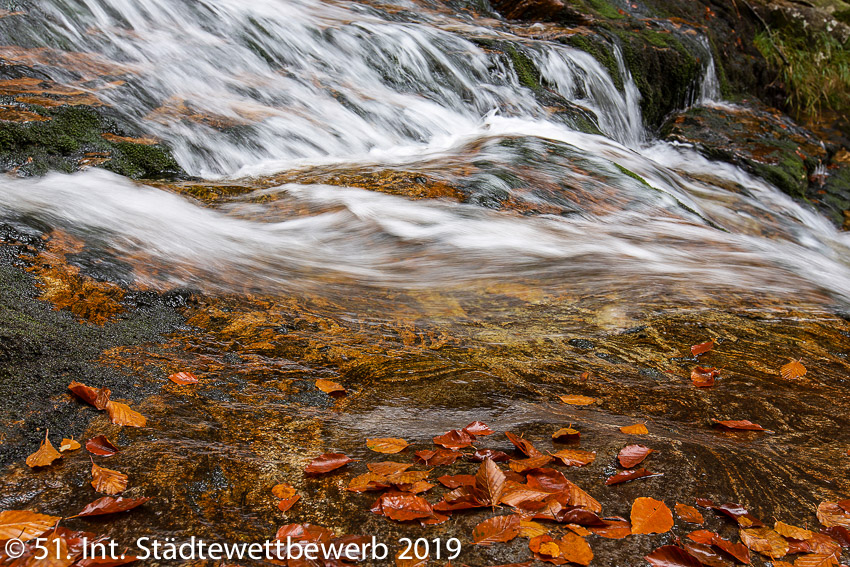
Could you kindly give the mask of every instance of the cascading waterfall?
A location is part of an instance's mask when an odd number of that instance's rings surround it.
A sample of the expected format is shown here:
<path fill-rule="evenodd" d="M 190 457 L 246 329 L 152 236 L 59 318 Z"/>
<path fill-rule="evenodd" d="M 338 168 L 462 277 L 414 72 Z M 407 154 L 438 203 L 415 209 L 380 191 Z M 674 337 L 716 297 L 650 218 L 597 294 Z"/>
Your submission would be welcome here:
<path fill-rule="evenodd" d="M 383 10 L 369 5 L 312 1 L 162 0 L 140 3 L 127 0 L 43 1 L 43 26 L 15 31 L 14 41 L 35 47 L 60 45 L 92 55 L 130 86 L 97 92 L 106 102 L 173 147 L 178 161 L 190 174 L 213 179 L 267 175 L 306 165 L 421 168 L 468 161 L 493 172 L 470 180 L 485 191 L 511 193 L 521 188 L 510 171 L 533 169 L 562 181 L 562 192 L 577 187 L 610 191 L 607 210 L 579 209 L 571 216 L 515 216 L 468 204 L 416 201 L 359 190 L 315 185 L 287 185 L 267 191 L 276 201 L 309 202 L 321 209 L 315 215 L 282 215 L 245 197 L 211 211 L 160 189 L 145 188 L 98 170 L 68 176 L 55 174 L 36 180 L 0 180 L 0 205 L 8 215 L 30 214 L 66 228 L 100 234 L 109 248 L 129 254 L 141 251 L 172 263 L 173 275 L 167 284 L 226 286 L 225 281 L 251 280 L 268 289 L 294 285 L 320 270 L 372 284 L 428 287 L 491 278 L 542 277 L 580 288 L 623 285 L 635 289 L 690 280 L 695 288 L 764 291 L 790 295 L 827 291 L 833 299 L 846 300 L 850 284 L 850 240 L 822 218 L 786 198 L 773 187 L 730 166 L 709 162 L 689 149 L 647 139 L 639 111 L 640 96 L 615 45 L 623 89 L 619 91 L 606 69 L 587 53 L 559 44 L 511 36 L 508 31 L 483 27 L 470 20 L 422 9 Z M 549 110 L 521 80 L 514 63 L 486 48 L 486 42 L 514 39 L 540 70 L 542 84 L 570 103 L 595 113 L 602 136 L 579 132 Z M 710 57 L 696 103 L 719 98 L 715 68 Z M 498 140 L 542 140 L 564 151 L 522 151 Z M 578 158 L 599 176 L 577 172 Z M 725 188 L 733 182 L 749 189 L 735 194 Z M 59 81 L 71 79 L 60 70 L 47 70 Z"/>

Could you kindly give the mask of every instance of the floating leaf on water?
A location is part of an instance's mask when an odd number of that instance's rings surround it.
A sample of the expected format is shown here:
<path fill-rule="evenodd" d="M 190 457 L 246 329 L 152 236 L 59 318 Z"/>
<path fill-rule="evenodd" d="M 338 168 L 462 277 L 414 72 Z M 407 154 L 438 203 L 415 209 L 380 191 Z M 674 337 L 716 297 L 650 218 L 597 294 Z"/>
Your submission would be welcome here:
<path fill-rule="evenodd" d="M 665 533 L 671 529 L 674 523 L 671 510 L 662 502 L 648 497 L 642 497 L 636 499 L 632 506 L 631 513 L 632 534 L 638 534 Z"/>
<path fill-rule="evenodd" d="M 691 346 L 690 350 L 691 350 L 692 355 L 696 357 L 709 351 L 714 347 L 714 342 L 711 340 L 705 342 Z"/>
<path fill-rule="evenodd" d="M 41 443 L 39 449 L 31 455 L 27 457 L 26 462 L 27 465 L 32 468 L 48 466 L 61 457 L 61 455 L 54 447 L 48 439 L 48 435 L 49 431 L 46 431 L 44 440 Z"/>
<path fill-rule="evenodd" d="M 384 454 L 396 454 L 403 450 L 409 445 L 405 440 L 397 438 L 377 438 L 375 439 L 367 439 L 366 444 L 369 449 L 376 452 Z"/>
<path fill-rule="evenodd" d="M 305 473 L 310 474 L 321 474 L 333 471 L 342 467 L 354 460 L 342 453 L 325 453 L 313 459 L 305 468 Z"/>

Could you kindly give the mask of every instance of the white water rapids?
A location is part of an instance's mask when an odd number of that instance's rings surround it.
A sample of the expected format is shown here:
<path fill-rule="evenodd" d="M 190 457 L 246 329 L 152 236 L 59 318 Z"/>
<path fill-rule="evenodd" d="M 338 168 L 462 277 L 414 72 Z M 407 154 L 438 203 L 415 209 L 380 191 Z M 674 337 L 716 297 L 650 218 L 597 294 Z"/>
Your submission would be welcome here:
<path fill-rule="evenodd" d="M 652 140 L 642 127 L 637 89 L 620 60 L 623 90 L 592 56 L 564 45 L 512 36 L 509 27 L 403 1 L 378 7 L 358 3 L 303 0 L 147 0 L 90 0 L 71 2 L 42 1 L 43 27 L 21 31 L 16 41 L 95 54 L 128 72 L 128 87 L 98 92 L 99 97 L 172 147 L 181 166 L 191 175 L 216 180 L 273 174 L 305 166 L 394 167 L 409 171 L 472 160 L 487 173 L 468 180 L 474 193 L 511 195 L 518 190 L 508 174 L 521 165 L 591 191 L 605 191 L 606 208 L 578 207 L 572 215 L 525 215 L 489 209 L 473 198 L 469 203 L 411 199 L 354 188 L 290 184 L 264 191 L 278 202 L 319 211 L 308 215 L 256 203 L 256 193 L 214 209 L 160 189 L 143 186 L 98 169 L 34 179 L 0 179 L 0 206 L 5 216 L 28 215 L 54 226 L 96 237 L 118 256 L 148 255 L 171 266 L 165 285 L 190 285 L 220 291 L 238 283 L 266 290 L 291 288 L 325 274 L 371 285 L 433 287 L 515 278 L 557 282 L 575 292 L 615 289 L 662 296 L 674 284 L 704 295 L 733 291 L 850 301 L 850 234 L 837 232 L 826 219 L 796 203 L 770 185 L 728 165 L 708 161 L 691 150 Z M 511 64 L 482 47 L 481 39 L 521 41 L 540 70 L 542 82 L 565 99 L 597 114 L 604 136 L 580 133 L 553 114 L 521 82 Z M 708 63 L 704 84 L 693 87 L 701 104 L 718 97 L 713 62 Z M 526 139 L 533 152 L 513 151 L 499 140 Z M 213 116 L 229 127 L 216 129 L 207 121 L 179 117 Z M 576 172 L 577 159 L 608 180 Z M 549 153 L 536 139 L 564 150 Z M 625 174 L 617 165 L 641 176 L 645 184 Z"/>

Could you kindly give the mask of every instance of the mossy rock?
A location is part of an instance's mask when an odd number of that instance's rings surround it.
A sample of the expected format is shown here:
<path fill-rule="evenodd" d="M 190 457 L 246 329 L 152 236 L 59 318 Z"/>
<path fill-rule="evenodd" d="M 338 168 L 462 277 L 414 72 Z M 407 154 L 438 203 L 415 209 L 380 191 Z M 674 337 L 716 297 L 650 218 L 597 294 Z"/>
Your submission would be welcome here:
<path fill-rule="evenodd" d="M 62 106 L 49 109 L 33 105 L 19 105 L 21 109 L 41 116 L 43 120 L 19 122 L 0 121 L 0 168 L 4 171 L 14 171 L 23 176 L 42 175 L 51 170 L 73 172 L 87 165 L 100 165 L 116 173 L 133 178 L 172 178 L 185 175 L 168 148 L 162 144 L 130 137 L 127 129 L 119 126 L 116 120 L 108 116 L 106 110 L 85 106 Z M 113 136 L 111 140 L 104 138 L 104 134 Z"/>

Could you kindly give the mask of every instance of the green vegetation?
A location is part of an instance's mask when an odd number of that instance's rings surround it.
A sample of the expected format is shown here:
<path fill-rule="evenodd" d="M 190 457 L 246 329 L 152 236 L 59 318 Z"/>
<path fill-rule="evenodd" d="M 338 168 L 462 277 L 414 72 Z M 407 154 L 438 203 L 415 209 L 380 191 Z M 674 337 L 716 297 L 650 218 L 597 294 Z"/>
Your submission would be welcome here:
<path fill-rule="evenodd" d="M 761 32 L 755 38 L 754 43 L 772 68 L 777 70 L 788 94 L 788 102 L 792 109 L 802 114 L 812 116 L 825 109 L 829 109 L 839 112 L 850 112 L 850 47 L 849 42 L 842 43 L 830 34 L 821 32 L 811 37 L 791 35 L 787 33 L 773 33 Z"/>

